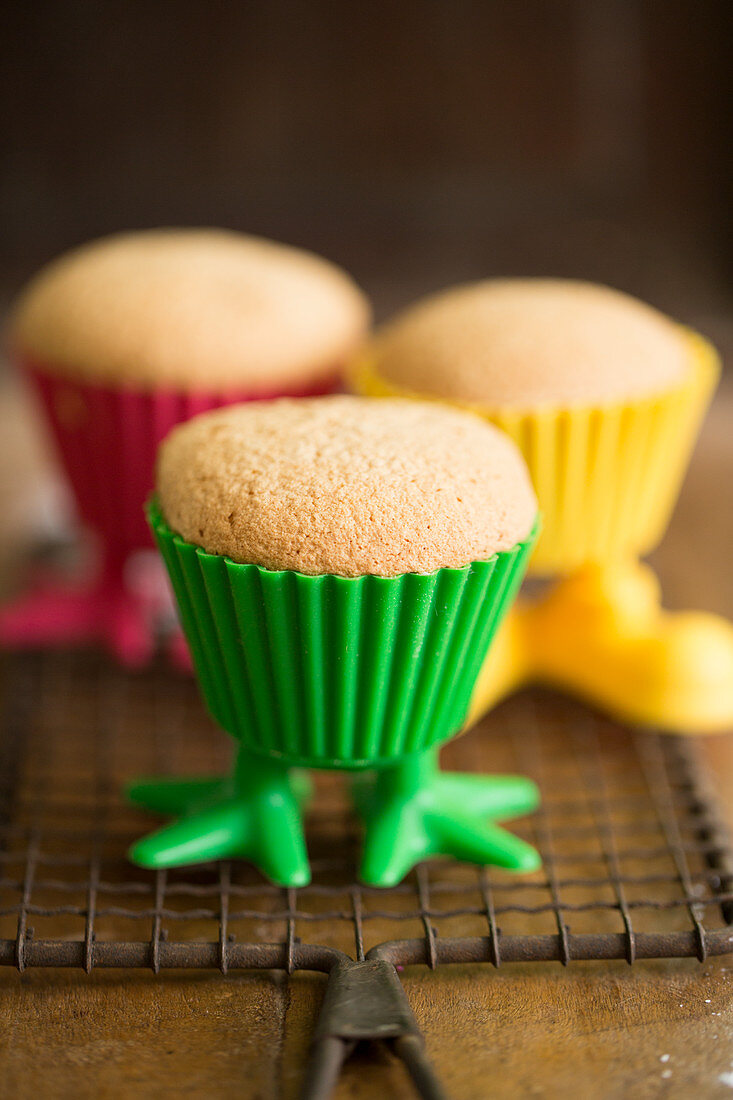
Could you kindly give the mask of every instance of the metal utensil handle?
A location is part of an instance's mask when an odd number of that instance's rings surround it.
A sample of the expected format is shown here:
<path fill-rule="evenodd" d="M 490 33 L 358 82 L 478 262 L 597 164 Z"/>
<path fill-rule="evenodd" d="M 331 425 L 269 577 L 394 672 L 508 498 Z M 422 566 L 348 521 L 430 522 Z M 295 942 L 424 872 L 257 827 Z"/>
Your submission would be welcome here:
<path fill-rule="evenodd" d="M 394 966 L 384 960 L 367 960 L 354 963 L 340 963 L 331 970 L 324 1000 L 314 1036 L 313 1049 L 301 1095 L 301 1100 L 328 1100 L 337 1081 L 343 1065 L 360 1041 L 386 1041 L 396 1056 L 402 1060 L 423 1100 L 448 1100 L 425 1052 L 423 1038 Z"/>

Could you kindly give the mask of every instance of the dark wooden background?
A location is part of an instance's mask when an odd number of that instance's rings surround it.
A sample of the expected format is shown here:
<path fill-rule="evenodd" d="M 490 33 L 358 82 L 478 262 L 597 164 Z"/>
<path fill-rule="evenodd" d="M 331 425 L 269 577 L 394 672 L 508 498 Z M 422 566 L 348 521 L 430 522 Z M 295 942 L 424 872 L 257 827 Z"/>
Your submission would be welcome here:
<path fill-rule="evenodd" d="M 380 314 L 417 294 L 457 279 L 504 272 L 578 275 L 619 284 L 694 322 L 720 324 L 731 304 L 732 252 L 727 212 L 733 198 L 730 146 L 732 109 L 731 44 L 733 5 L 726 0 L 377 0 L 364 3 L 333 0 L 67 0 L 29 0 L 5 7 L 2 30 L 3 169 L 0 186 L 3 247 L 0 292 L 4 301 L 39 263 L 69 245 L 117 228 L 170 224 L 221 224 L 267 234 L 320 250 L 349 266 L 375 296 Z"/>

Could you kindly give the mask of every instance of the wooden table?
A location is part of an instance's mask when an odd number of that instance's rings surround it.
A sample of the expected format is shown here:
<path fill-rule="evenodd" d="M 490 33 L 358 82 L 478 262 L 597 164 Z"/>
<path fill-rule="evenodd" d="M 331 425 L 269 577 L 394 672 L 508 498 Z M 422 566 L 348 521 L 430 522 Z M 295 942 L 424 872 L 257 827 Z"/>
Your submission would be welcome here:
<path fill-rule="evenodd" d="M 465 1100 L 524 1097 L 727 1097 L 733 1086 L 733 957 L 700 964 L 694 961 L 627 964 L 507 965 L 496 971 L 488 967 L 451 967 L 431 973 L 420 967 L 403 974 L 405 988 L 427 1041 L 428 1050 L 451 1096 Z M 295 1098 L 300 1083 L 311 1033 L 325 985 L 318 975 L 244 974 L 151 975 L 143 972 L 7 972 L 0 972 L 0 1093 L 10 1097 L 204 1097 Z M 694 606 L 733 614 L 731 482 L 733 478 L 733 386 L 717 397 L 667 539 L 655 557 L 670 606 Z M 412 1097 L 402 1067 L 377 1051 L 357 1056 L 346 1068 L 336 1097 Z M 733 826 L 733 736 L 700 741 L 728 819 Z M 11 485 L 0 484 L 0 508 L 23 480 L 21 469 Z M 36 455 L 25 435 L 12 444 L 17 454 Z M 0 415 L 16 422 L 6 401 Z"/>

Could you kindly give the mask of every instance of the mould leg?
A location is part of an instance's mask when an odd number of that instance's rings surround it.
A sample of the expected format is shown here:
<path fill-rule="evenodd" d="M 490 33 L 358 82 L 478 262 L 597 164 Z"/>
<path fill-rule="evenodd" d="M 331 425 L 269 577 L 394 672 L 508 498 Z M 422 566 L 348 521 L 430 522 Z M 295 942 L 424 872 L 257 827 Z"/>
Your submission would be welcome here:
<path fill-rule="evenodd" d="M 303 831 L 302 808 L 306 795 L 302 777 L 278 763 L 240 751 L 235 772 L 231 777 L 207 779 L 143 779 L 129 786 L 127 794 L 131 801 L 159 813 L 179 815 L 178 820 L 132 845 L 128 857 L 136 864 L 150 868 L 170 867 L 230 857 L 250 859 L 271 881 L 284 886 L 302 886 L 311 881 Z"/>
<path fill-rule="evenodd" d="M 590 568 L 560 582 L 529 610 L 524 633 L 533 679 L 576 694 L 623 721 L 657 727 L 676 732 L 713 732 L 733 728 L 733 624 L 714 614 L 699 612 L 669 612 L 662 609 L 659 582 L 649 566 L 634 561 Z"/>
<path fill-rule="evenodd" d="M 440 772 L 436 750 L 408 757 L 355 783 L 355 800 L 366 827 L 361 877 L 368 884 L 387 887 L 399 882 L 416 863 L 434 856 L 445 855 L 480 864 L 493 864 L 517 871 L 533 871 L 540 865 L 539 854 L 529 845 L 493 822 L 528 813 L 537 807 L 540 798 L 536 786 L 526 778 L 511 776 L 485 776 Z"/>

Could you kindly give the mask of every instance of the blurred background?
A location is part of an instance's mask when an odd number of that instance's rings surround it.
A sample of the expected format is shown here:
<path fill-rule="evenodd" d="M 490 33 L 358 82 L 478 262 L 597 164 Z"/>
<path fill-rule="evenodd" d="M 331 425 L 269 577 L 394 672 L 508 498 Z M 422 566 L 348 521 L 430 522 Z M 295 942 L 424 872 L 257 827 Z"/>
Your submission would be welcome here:
<path fill-rule="evenodd" d="M 609 283 L 643 297 L 709 335 L 733 362 L 733 239 L 729 214 L 733 197 L 733 81 L 731 57 L 733 6 L 728 0 L 457 0 L 345 3 L 330 0 L 163 0 L 31 0 L 5 7 L 2 36 L 3 164 L 0 182 L 0 312 L 39 265 L 72 245 L 114 230 L 162 225 L 221 225 L 269 236 L 319 251 L 346 266 L 373 297 L 379 319 L 424 292 L 461 280 L 496 274 L 540 274 L 582 277 Z M 0 401 L 0 432 L 15 461 L 0 463 L 0 504 L 10 530 L 24 470 L 38 493 L 35 469 L 44 439 L 11 401 Z M 61 488 L 47 480 L 49 491 L 34 511 L 36 525 L 57 526 Z M 726 438 L 732 405 L 718 403 L 718 439 Z"/>
<path fill-rule="evenodd" d="M 733 277 L 729 219 L 733 185 L 730 149 L 733 85 L 730 60 L 733 7 L 727 0 L 441 0 L 353 3 L 330 0 L 180 0 L 150 4 L 139 0 L 32 0 L 8 6 L 3 19 L 4 147 L 2 182 L 3 251 L 0 290 L 4 302 L 42 262 L 71 245 L 116 229 L 172 224 L 216 224 L 259 233 L 318 250 L 347 266 L 374 296 L 380 316 L 418 294 L 456 280 L 497 273 L 577 275 L 622 286 L 725 340 Z"/>

